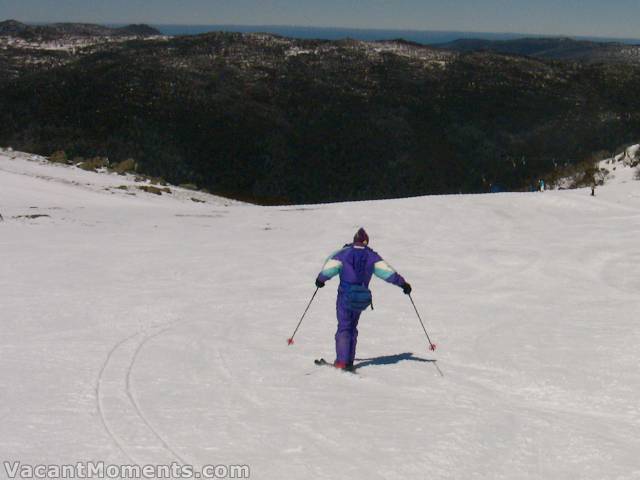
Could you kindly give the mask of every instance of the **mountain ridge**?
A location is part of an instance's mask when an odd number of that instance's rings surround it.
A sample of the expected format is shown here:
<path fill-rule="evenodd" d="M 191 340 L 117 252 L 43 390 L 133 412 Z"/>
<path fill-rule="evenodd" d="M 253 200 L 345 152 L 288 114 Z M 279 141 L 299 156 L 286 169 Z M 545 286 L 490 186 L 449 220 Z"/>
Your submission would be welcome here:
<path fill-rule="evenodd" d="M 601 42 L 582 40 L 577 40 L 566 37 L 536 38 L 535 37 L 511 40 L 460 39 L 452 42 L 433 45 L 433 47 L 449 51 L 464 52 L 473 52 L 484 51 L 503 54 L 522 55 L 551 60 L 569 61 L 596 62 L 623 62 L 627 61 L 640 63 L 640 45 L 630 45 L 617 42 Z"/>
<path fill-rule="evenodd" d="M 140 36 L 144 37 L 149 36 L 158 36 L 162 35 L 160 31 L 145 24 L 133 24 L 121 27 L 113 28 L 97 24 L 65 22 L 42 25 L 31 25 L 10 19 L 0 22 L 0 36 L 12 36 L 28 40 L 34 40 L 39 39 L 50 40 L 61 39 L 69 37 L 99 37 Z"/>
<path fill-rule="evenodd" d="M 200 36 L 106 44 L 75 56 L 67 54 L 62 65 L 29 64 L 0 84 L 0 144 L 44 155 L 64 149 L 70 157 L 107 157 L 116 162 L 134 157 L 146 174 L 163 177 L 175 184 L 192 183 L 224 196 L 260 203 L 304 203 L 497 190 L 526 190 L 565 164 L 578 164 L 637 139 L 640 121 L 640 67 L 630 64 L 586 64 L 482 52 L 461 53 L 397 42 L 297 40 L 265 34 L 215 33 Z"/>

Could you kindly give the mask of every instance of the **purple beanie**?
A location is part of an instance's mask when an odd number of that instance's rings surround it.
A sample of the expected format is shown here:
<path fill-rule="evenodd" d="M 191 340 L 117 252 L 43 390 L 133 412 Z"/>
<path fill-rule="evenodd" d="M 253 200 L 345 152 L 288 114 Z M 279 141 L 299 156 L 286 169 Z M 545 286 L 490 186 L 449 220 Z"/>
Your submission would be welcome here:
<path fill-rule="evenodd" d="M 357 244 L 368 244 L 369 240 L 369 238 L 367 232 L 363 229 L 365 228 L 360 228 L 356 233 L 353 238 L 353 242 Z"/>

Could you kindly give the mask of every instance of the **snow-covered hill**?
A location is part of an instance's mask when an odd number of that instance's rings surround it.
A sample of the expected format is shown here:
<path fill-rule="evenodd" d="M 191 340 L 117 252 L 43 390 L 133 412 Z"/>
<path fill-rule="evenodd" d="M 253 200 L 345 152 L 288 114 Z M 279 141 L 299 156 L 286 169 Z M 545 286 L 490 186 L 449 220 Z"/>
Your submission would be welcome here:
<path fill-rule="evenodd" d="M 10 152 L 0 153 L 0 286 L 2 335 L 0 341 L 0 459 L 31 464 L 66 464 L 99 459 L 110 464 L 249 464 L 254 479 L 640 479 L 640 332 L 637 317 L 640 306 L 640 183 L 627 178 L 599 188 L 594 198 L 587 189 L 535 193 L 432 197 L 297 207 L 255 207 L 177 188 L 161 196 L 142 192 L 133 178 L 88 172 Z M 332 358 L 336 280 L 320 291 L 291 348 L 285 343 L 314 290 L 313 280 L 325 256 L 349 240 L 359 225 L 368 228 L 372 246 L 413 284 L 415 301 L 439 350 L 430 353 L 411 304 L 398 288 L 374 280 L 375 311 L 362 314 L 356 376 L 312 365 L 315 357 Z"/>
<path fill-rule="evenodd" d="M 605 181 L 614 182 L 617 184 L 625 183 L 636 180 L 640 180 L 640 169 L 637 168 L 640 163 L 640 143 L 627 148 L 622 152 L 611 158 L 601 161 L 598 166 L 602 172 L 606 173 Z"/>

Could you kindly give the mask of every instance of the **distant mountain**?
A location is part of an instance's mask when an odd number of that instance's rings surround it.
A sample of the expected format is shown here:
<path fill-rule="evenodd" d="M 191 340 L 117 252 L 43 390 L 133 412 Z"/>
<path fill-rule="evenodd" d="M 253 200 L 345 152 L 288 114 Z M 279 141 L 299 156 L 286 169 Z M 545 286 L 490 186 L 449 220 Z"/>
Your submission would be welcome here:
<path fill-rule="evenodd" d="M 15 20 L 8 20 L 0 22 L 0 36 L 18 36 L 31 28 L 27 25 L 22 23 Z"/>
<path fill-rule="evenodd" d="M 30 25 L 19 22 L 15 20 L 0 21 L 0 36 L 11 36 L 31 41 L 42 40 L 56 40 L 71 37 L 104 37 L 137 36 L 143 37 L 161 35 L 161 32 L 147 25 L 133 25 L 117 28 L 113 28 L 95 24 L 77 23 L 59 23 L 44 25 Z"/>
<path fill-rule="evenodd" d="M 161 32 L 158 30 L 145 24 L 132 24 L 127 26 L 114 29 L 122 34 L 127 36 L 132 35 L 144 37 L 161 35 Z"/>
<path fill-rule="evenodd" d="M 621 43 L 609 42 L 600 42 L 577 40 L 566 38 L 528 38 L 502 41 L 496 41 L 481 39 L 462 39 L 451 42 L 434 45 L 434 47 L 457 52 L 475 52 L 484 51 L 503 54 L 520 55 L 553 60 L 567 60 L 592 62 L 635 61 L 640 63 L 640 45 L 635 46 Z"/>
<path fill-rule="evenodd" d="M 104 42 L 94 47 L 41 58 L 10 48 L 6 59 L 13 73 L 0 80 L 0 145 L 41 154 L 65 150 L 68 157 L 108 157 L 113 162 L 134 158 L 142 172 L 179 184 L 188 182 L 226 196 L 262 203 L 305 203 L 451 193 L 526 189 L 565 165 L 591 161 L 600 150 L 611 150 L 638 140 L 640 120 L 640 65 L 631 62 L 609 63 L 564 62 L 490 52 L 459 53 L 405 42 L 383 42 L 298 40 L 265 34 L 212 33 L 200 36 L 125 42 Z"/>

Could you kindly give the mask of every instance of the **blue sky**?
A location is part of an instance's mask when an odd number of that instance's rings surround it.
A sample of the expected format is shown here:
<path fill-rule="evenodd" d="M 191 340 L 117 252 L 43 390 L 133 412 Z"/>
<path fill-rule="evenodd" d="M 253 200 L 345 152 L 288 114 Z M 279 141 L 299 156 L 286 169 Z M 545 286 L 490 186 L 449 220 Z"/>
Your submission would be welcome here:
<path fill-rule="evenodd" d="M 390 0 L 100 0 L 0 0 L 0 19 L 14 18 L 18 20 L 38 22 L 57 21 L 79 21 L 101 23 L 207 24 L 330 26 L 339 27 L 529 33 L 640 38 L 640 0 Z"/>

